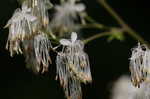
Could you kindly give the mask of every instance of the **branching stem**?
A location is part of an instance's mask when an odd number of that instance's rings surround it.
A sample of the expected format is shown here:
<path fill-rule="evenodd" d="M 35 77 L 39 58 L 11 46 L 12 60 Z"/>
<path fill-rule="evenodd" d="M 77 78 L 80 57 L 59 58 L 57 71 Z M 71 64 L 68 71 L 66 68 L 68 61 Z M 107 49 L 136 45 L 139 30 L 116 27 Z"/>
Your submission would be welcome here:
<path fill-rule="evenodd" d="M 130 26 L 125 23 L 119 15 L 115 12 L 113 8 L 109 6 L 109 4 L 105 1 L 107 0 L 98 0 L 99 2 L 108 12 L 118 23 L 119 24 L 121 25 L 119 26 L 123 26 L 121 27 L 125 29 L 125 33 L 126 32 L 132 37 L 136 40 L 138 40 L 140 42 L 145 44 L 150 47 L 149 43 L 143 39 L 139 34 L 138 36 L 138 33 L 133 30 Z"/>
<path fill-rule="evenodd" d="M 91 41 L 92 41 L 101 37 L 108 36 L 109 36 L 111 32 L 101 32 L 103 33 L 99 33 L 88 38 L 82 41 L 86 44 Z"/>

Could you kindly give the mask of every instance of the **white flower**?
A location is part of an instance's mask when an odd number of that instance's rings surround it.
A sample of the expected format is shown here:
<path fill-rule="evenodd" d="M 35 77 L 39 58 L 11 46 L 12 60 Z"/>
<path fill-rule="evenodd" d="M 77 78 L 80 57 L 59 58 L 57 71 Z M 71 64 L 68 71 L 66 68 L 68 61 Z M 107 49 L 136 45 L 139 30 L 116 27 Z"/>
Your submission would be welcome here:
<path fill-rule="evenodd" d="M 36 32 L 35 32 L 38 27 L 37 17 L 36 19 L 36 17 L 31 15 L 31 9 L 26 7 L 28 6 L 24 3 L 23 2 L 22 9 L 20 9 L 18 8 L 14 13 L 12 17 L 8 22 L 5 27 L 9 27 L 9 33 L 7 42 L 6 46 L 6 50 L 7 48 L 10 52 L 10 55 L 13 56 L 15 52 L 16 53 L 22 53 L 21 47 L 20 46 L 22 45 L 20 45 L 23 40 L 31 38 Z"/>
<path fill-rule="evenodd" d="M 76 52 L 78 52 L 82 51 L 82 53 L 84 48 L 84 44 L 81 40 L 77 40 L 77 33 L 76 32 L 72 32 L 71 35 L 71 39 L 62 39 L 59 41 L 61 45 L 62 45 L 66 48 L 64 49 L 68 49 L 66 50 L 63 49 L 62 51 Z M 72 48 L 72 49 L 71 50 L 71 48 Z"/>
<path fill-rule="evenodd" d="M 90 69 L 90 66 L 88 56 L 83 50 L 84 46 L 83 42 L 79 40 L 77 40 L 77 34 L 74 32 L 72 32 L 71 37 L 71 39 L 62 39 L 60 40 L 60 44 L 63 45 L 62 52 L 58 53 L 57 55 L 56 62 L 57 76 L 59 77 L 60 83 L 64 90 L 66 95 L 67 99 L 81 99 L 82 97 L 81 87 L 80 83 L 82 82 L 84 83 L 91 82 L 92 80 Z"/>
<path fill-rule="evenodd" d="M 71 36 L 71 40 L 63 39 L 60 40 L 60 44 L 64 45 L 65 46 L 70 46 L 76 43 L 77 38 L 77 34 L 74 32 L 72 32 Z"/>
<path fill-rule="evenodd" d="M 71 1 L 73 0 L 66 2 L 59 6 L 60 5 L 55 6 L 56 9 L 61 17 L 63 17 L 69 15 L 73 17 L 76 17 L 77 13 L 83 12 L 85 9 L 85 5 L 82 3 L 80 3 L 76 4 L 75 1 Z"/>
<path fill-rule="evenodd" d="M 49 63 L 51 63 L 51 58 L 50 60 L 49 52 L 51 45 L 51 44 L 47 36 L 48 35 L 42 34 L 40 35 L 36 35 L 38 36 L 34 37 L 34 47 L 36 58 L 38 63 L 43 65 L 43 71 L 42 72 L 46 71 L 48 68 Z"/>
<path fill-rule="evenodd" d="M 55 33 L 55 31 L 62 32 L 62 31 L 67 32 L 69 32 L 74 30 L 78 28 L 77 27 L 75 21 L 79 20 L 77 19 L 78 15 L 80 18 L 80 14 L 84 12 L 85 10 L 85 5 L 81 3 L 76 4 L 75 1 L 67 1 L 60 5 L 57 5 L 55 6 L 56 12 L 50 24 L 50 26 Z M 59 28 L 59 31 L 58 30 Z"/>
<path fill-rule="evenodd" d="M 71 38 L 70 40 L 65 39 L 61 39 L 60 42 L 63 46 L 64 46 L 62 51 L 64 59 L 62 60 L 65 60 L 66 64 L 74 74 L 75 77 L 82 82 L 86 83 L 87 82 L 91 82 L 92 80 L 90 69 L 89 59 L 87 54 L 83 51 L 84 45 L 82 41 L 78 40 L 77 39 L 77 35 L 74 31 L 73 33 L 72 31 Z"/>
<path fill-rule="evenodd" d="M 132 50 L 132 54 L 130 60 L 130 64 L 131 78 L 133 85 L 136 86 L 140 87 L 140 85 L 144 80 L 146 77 L 146 72 L 142 69 L 144 68 L 146 64 L 144 62 L 145 60 L 144 55 L 145 57 L 145 53 L 148 49 L 146 46 L 142 45 L 140 45 L 140 42 L 137 47 Z"/>
<path fill-rule="evenodd" d="M 47 35 L 43 34 L 44 33 L 39 33 L 39 35 L 35 36 L 33 40 L 29 40 L 24 42 L 23 44 L 24 48 L 24 54 L 26 57 L 27 67 L 33 69 L 33 71 L 38 72 L 42 71 L 40 72 L 44 73 L 46 71 L 48 71 L 48 67 L 50 62 L 51 64 L 51 59 L 49 55 L 49 50 L 51 46 L 51 44 L 49 40 L 48 39 Z"/>
<path fill-rule="evenodd" d="M 23 2 L 22 9 L 20 9 L 18 8 L 14 13 L 11 19 L 10 19 L 5 27 L 9 27 L 9 32 L 8 41 L 12 41 L 17 40 L 17 39 L 22 41 L 26 38 L 29 38 L 34 34 L 38 24 L 37 22 L 37 18 L 35 16 L 31 15 L 31 9 L 26 7 L 28 6 L 24 3 Z"/>

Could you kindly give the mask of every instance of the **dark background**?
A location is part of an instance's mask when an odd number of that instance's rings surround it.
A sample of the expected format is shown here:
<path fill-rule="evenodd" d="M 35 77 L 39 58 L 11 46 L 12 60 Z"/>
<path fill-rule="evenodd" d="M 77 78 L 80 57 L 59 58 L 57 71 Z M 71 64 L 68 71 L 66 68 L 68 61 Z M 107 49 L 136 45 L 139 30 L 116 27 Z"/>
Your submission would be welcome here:
<path fill-rule="evenodd" d="M 49 72 L 42 75 L 35 75 L 25 67 L 24 57 L 20 55 L 14 56 L 12 59 L 9 55 L 9 52 L 5 50 L 5 46 L 7 38 L 8 33 L 8 29 L 3 29 L 4 26 L 9 19 L 12 15 L 14 11 L 18 6 L 17 2 L 14 0 L 0 0 L 0 99 L 65 99 L 64 94 L 62 89 L 59 85 L 59 82 L 55 80 L 55 64 L 50 65 Z M 129 58 L 131 54 L 131 48 L 137 44 L 137 41 L 133 40 L 129 35 L 125 35 L 125 41 L 121 42 L 117 40 L 113 40 L 112 42 L 106 42 L 106 38 L 97 39 L 87 44 L 85 49 L 88 54 L 90 58 L 92 76 L 93 76 L 93 84 L 82 85 L 83 93 L 83 99 L 110 99 L 110 93 L 112 85 L 112 82 L 116 80 L 120 76 L 124 74 L 130 74 L 128 67 L 129 62 Z M 150 9 L 149 5 L 148 0 L 107 0 L 108 2 L 130 26 L 138 32 L 145 40 L 149 41 L 150 31 Z M 118 26 L 115 20 L 109 15 L 105 9 L 94 0 L 84 0 L 87 6 L 87 10 L 89 14 L 93 17 L 99 22 L 109 26 Z M 86 37 L 90 35 L 94 35 L 98 31 L 90 31 L 90 33 L 82 35 Z"/>

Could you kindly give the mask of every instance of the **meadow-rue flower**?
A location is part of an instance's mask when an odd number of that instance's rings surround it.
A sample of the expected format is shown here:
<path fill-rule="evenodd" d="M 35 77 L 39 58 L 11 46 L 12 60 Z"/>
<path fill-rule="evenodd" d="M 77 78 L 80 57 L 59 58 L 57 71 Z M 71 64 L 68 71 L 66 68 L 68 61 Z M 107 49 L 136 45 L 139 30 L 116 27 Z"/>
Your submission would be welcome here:
<path fill-rule="evenodd" d="M 61 39 L 60 42 L 63 46 L 64 46 L 62 51 L 64 54 L 66 61 L 67 64 L 72 71 L 73 73 L 74 71 L 75 76 L 82 82 L 86 83 L 87 82 L 91 82 L 92 78 L 91 76 L 90 67 L 88 55 L 84 52 L 83 47 L 84 49 L 84 44 L 81 40 L 77 40 L 77 35 L 74 31 L 73 33 L 72 31 L 71 38 L 70 40 L 65 39 Z"/>
<path fill-rule="evenodd" d="M 55 7 L 61 17 L 67 16 L 67 14 L 69 18 L 69 16 L 75 18 L 76 18 L 78 13 L 85 11 L 85 5 L 82 3 L 76 3 L 75 0 L 70 0 L 66 2 L 64 2 L 64 3 L 60 5 L 56 5 Z"/>
<path fill-rule="evenodd" d="M 24 42 L 24 50 L 25 48 L 24 53 L 25 51 L 24 55 L 26 56 L 26 62 L 28 63 L 27 65 L 28 67 L 33 69 L 33 71 L 38 72 L 42 71 L 40 72 L 44 73 L 45 71 L 49 71 L 48 70 L 49 63 L 51 63 L 51 59 L 49 55 L 49 49 L 51 48 L 51 44 L 49 40 L 48 39 L 47 35 L 42 33 L 39 33 L 39 35 L 36 35 L 34 38 L 34 39 Z"/>
<path fill-rule="evenodd" d="M 81 87 L 80 83 L 82 82 L 84 83 L 91 82 L 92 79 L 90 69 L 89 60 L 87 54 L 83 51 L 84 45 L 83 41 L 77 40 L 77 34 L 74 32 L 72 32 L 71 37 L 71 39 L 62 39 L 60 40 L 60 44 L 63 45 L 62 52 L 59 52 L 57 55 L 56 61 L 57 75 L 59 77 L 60 83 L 64 90 L 66 95 L 67 99 L 81 99 L 82 97 Z"/>
<path fill-rule="evenodd" d="M 12 17 L 8 22 L 5 27 L 9 27 L 9 31 L 8 42 L 11 41 L 19 40 L 23 41 L 26 38 L 30 38 L 35 32 L 36 34 L 35 30 L 36 32 L 37 26 L 38 25 L 37 18 L 35 16 L 31 15 L 31 9 L 27 7 L 28 6 L 24 3 L 23 2 L 22 9 L 18 8 L 14 13 Z"/>
<path fill-rule="evenodd" d="M 148 48 L 144 45 L 140 45 L 140 42 L 137 47 L 132 50 L 132 54 L 130 60 L 130 64 L 131 78 L 132 82 L 134 86 L 138 86 L 139 87 L 141 82 L 143 82 L 146 77 L 146 72 L 143 70 L 147 64 L 147 58 L 146 60 L 147 54 L 146 56 Z"/>
<path fill-rule="evenodd" d="M 34 37 L 34 44 L 35 54 L 37 58 L 38 63 L 43 65 L 44 68 L 48 68 L 49 62 L 51 63 L 51 60 L 49 55 L 49 51 L 51 47 L 52 47 L 50 42 L 46 34 L 42 34 L 40 35 L 36 35 L 38 36 Z"/>
<path fill-rule="evenodd" d="M 75 3 L 75 1 L 74 0 L 70 0 L 66 2 L 65 2 L 60 5 L 56 5 L 54 8 L 56 9 L 56 13 L 55 13 L 53 18 L 50 24 L 51 27 L 54 32 L 58 32 L 61 34 L 58 36 L 62 36 L 61 33 L 62 32 L 69 32 L 74 30 L 77 29 L 75 22 L 75 20 L 77 21 L 79 15 L 80 17 L 80 13 L 83 13 L 85 10 L 85 5 L 82 3 Z"/>
<path fill-rule="evenodd" d="M 63 45 L 62 52 L 59 52 L 57 55 L 56 61 L 57 75 L 59 77 L 60 83 L 64 90 L 67 97 L 67 99 L 81 99 L 82 97 L 81 87 L 80 83 L 82 82 L 84 83 L 91 82 L 92 80 L 90 69 L 89 61 L 88 56 L 83 50 L 84 46 L 84 44 L 81 40 L 77 40 L 77 34 L 74 32 L 72 32 L 71 37 L 71 39 L 62 39 L 60 40 L 60 44 Z"/>

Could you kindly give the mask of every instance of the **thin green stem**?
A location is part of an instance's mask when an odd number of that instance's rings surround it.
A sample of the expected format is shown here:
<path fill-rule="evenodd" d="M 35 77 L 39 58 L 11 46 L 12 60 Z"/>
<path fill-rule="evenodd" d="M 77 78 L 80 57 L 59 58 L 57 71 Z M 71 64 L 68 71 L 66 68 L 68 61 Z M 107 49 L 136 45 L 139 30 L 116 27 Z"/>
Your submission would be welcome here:
<path fill-rule="evenodd" d="M 86 44 L 89 43 L 89 42 L 94 40 L 100 38 L 100 37 L 109 36 L 111 32 L 101 32 L 103 33 L 99 33 L 88 38 L 82 41 Z"/>
<path fill-rule="evenodd" d="M 87 15 L 86 14 L 85 19 L 92 23 L 97 23 L 96 20 L 95 20 L 91 17 Z"/>
<path fill-rule="evenodd" d="M 98 0 L 103 7 L 108 11 L 111 16 L 112 14 L 112 18 L 113 16 L 114 18 L 122 27 L 123 28 L 124 28 L 127 33 L 136 40 L 138 40 L 140 42 L 145 44 L 150 47 L 149 43 L 143 39 L 140 35 L 137 35 L 139 34 L 135 32 L 130 26 L 125 23 L 119 15 L 115 12 L 113 8 L 109 6 L 109 4 L 105 1 L 107 0 Z"/>
<path fill-rule="evenodd" d="M 90 24 L 94 26 L 90 26 L 93 27 L 100 29 L 111 29 L 112 27 L 107 26 L 103 24 L 98 23 L 98 22 L 91 17 L 87 15 L 86 14 L 85 19 L 90 22 L 92 23 Z M 85 26 L 88 25 L 87 23 Z"/>
<path fill-rule="evenodd" d="M 79 28 L 82 28 L 80 29 L 85 28 L 94 28 L 102 30 L 106 29 L 110 29 L 110 26 L 109 28 L 100 24 L 94 23 L 92 24 L 87 24 L 79 25 Z"/>

